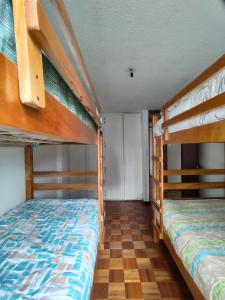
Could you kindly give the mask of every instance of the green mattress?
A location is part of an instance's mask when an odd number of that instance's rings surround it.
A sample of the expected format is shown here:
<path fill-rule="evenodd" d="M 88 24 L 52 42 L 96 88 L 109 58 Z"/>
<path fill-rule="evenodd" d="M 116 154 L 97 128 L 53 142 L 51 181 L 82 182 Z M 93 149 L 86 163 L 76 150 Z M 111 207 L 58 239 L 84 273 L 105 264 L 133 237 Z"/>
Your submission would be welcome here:
<path fill-rule="evenodd" d="M 51 63 L 45 54 L 42 55 L 43 61 L 45 90 L 50 94 L 70 111 L 75 115 L 85 124 L 90 128 L 96 131 L 97 128 L 95 123 L 91 117 L 66 83 Z M 0 0 L 0 52 L 12 62 L 15 64 L 17 63 L 14 30 L 13 16 L 12 7 L 12 0 Z"/>

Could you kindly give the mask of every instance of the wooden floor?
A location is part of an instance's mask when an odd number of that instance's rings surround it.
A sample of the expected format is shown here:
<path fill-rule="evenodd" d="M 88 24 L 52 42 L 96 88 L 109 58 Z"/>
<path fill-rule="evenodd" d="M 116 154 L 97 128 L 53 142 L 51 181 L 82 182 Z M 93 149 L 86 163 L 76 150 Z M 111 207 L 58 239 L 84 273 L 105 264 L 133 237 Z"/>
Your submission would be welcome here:
<path fill-rule="evenodd" d="M 132 202 L 119 202 L 106 202 L 106 225 L 105 250 L 99 252 L 95 274 L 92 295 L 92 299 L 117 299 L 119 300 L 126 299 L 176 300 L 191 300 L 193 299 L 181 276 L 167 250 L 163 243 L 157 246 L 153 242 L 152 233 L 150 223 L 151 218 L 149 205 L 145 205 L 138 201 Z"/>

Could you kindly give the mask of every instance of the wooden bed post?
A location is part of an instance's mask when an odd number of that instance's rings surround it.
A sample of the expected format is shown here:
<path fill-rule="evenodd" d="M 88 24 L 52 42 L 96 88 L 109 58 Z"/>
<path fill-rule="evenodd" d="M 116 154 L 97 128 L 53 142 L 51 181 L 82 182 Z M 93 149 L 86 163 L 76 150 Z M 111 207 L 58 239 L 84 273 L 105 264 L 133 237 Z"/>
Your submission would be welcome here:
<path fill-rule="evenodd" d="M 163 136 L 160 136 L 159 147 L 159 190 L 160 208 L 160 238 L 163 239 L 163 223 L 164 205 L 164 161 Z"/>
<path fill-rule="evenodd" d="M 28 200 L 33 199 L 34 195 L 33 188 L 33 149 L 31 145 L 25 147 L 25 172 L 26 190 L 26 200 Z"/>
<path fill-rule="evenodd" d="M 163 145 L 163 136 L 154 136 L 153 132 L 152 143 L 152 155 L 153 153 L 152 159 L 153 165 L 152 188 L 152 195 L 153 217 L 153 237 L 155 244 L 158 240 L 163 238 L 163 211 L 164 189 L 164 176 Z M 153 115 L 152 121 L 153 125 L 153 129 L 158 119 L 158 115 Z M 158 218 L 157 216 L 158 213 Z"/>
<path fill-rule="evenodd" d="M 100 233 L 100 243 L 99 245 L 100 249 L 104 249 L 104 211 L 103 192 L 103 182 L 102 165 L 102 161 L 103 157 L 102 152 L 102 136 L 100 130 L 98 130 L 97 152 L 98 164 L 98 195 L 99 211 L 99 215 Z"/>
<path fill-rule="evenodd" d="M 156 184 L 157 176 L 157 166 L 156 155 L 157 151 L 156 138 L 155 139 L 154 134 L 153 132 L 152 141 L 152 159 L 153 167 L 152 186 L 152 190 L 153 214 L 153 238 L 155 243 L 158 242 L 158 234 L 156 229 L 157 225 L 157 222 L 155 209 L 157 209 L 157 188 Z M 157 115 L 153 115 L 152 118 L 152 128 L 154 128 L 154 126 L 158 119 L 158 117 Z"/>

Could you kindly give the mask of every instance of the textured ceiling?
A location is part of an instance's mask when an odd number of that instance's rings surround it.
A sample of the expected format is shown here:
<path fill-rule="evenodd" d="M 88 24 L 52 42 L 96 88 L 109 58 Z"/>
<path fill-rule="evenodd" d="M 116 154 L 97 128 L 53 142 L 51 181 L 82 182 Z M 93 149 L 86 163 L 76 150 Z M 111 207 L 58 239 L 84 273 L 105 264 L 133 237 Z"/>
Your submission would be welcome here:
<path fill-rule="evenodd" d="M 98 97 L 104 112 L 125 112 L 138 111 L 144 109 L 158 109 L 165 102 L 199 74 L 205 68 L 218 58 L 225 53 L 225 2 L 221 0 L 102 0 L 65 0 L 66 7 L 77 35 L 81 50 Z M 134 78 L 130 78 L 128 72 L 129 66 L 135 69 Z"/>

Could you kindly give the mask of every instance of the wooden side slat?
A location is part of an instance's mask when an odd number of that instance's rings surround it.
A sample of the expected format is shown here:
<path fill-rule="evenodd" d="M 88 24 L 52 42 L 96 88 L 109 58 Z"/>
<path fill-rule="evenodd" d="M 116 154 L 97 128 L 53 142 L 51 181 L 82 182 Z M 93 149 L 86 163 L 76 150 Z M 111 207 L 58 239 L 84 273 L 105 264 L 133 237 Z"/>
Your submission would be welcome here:
<path fill-rule="evenodd" d="M 0 129 L 8 129 L 6 128 L 14 129 L 21 131 L 25 134 L 26 132 L 43 136 L 51 139 L 55 138 L 60 139 L 65 142 L 71 142 L 85 144 L 97 144 L 97 134 L 82 122 L 73 114 L 60 103 L 47 93 L 46 94 L 46 108 L 40 110 L 31 108 L 20 103 L 17 69 L 17 66 L 15 65 L 0 53 L 0 104 L 2 108 L 0 110 Z"/>
<path fill-rule="evenodd" d="M 203 72 L 196 78 L 190 83 L 185 87 L 176 95 L 170 100 L 162 107 L 162 110 L 165 110 L 175 103 L 181 98 L 189 92 L 195 88 L 206 80 L 214 74 L 225 66 L 225 55 L 224 55 L 221 57 L 214 63 Z"/>
<path fill-rule="evenodd" d="M 201 199 L 203 200 L 210 199 L 214 200 L 217 199 L 225 199 L 225 197 L 218 196 L 210 197 L 185 197 L 179 196 L 181 197 L 175 196 L 169 198 L 172 200 L 197 200 Z"/>
<path fill-rule="evenodd" d="M 225 188 L 225 182 L 192 182 L 190 183 L 164 183 L 164 190 L 174 190 L 191 189 L 212 189 L 221 188 Z"/>
<path fill-rule="evenodd" d="M 25 14 L 25 7 L 24 0 L 13 0 L 13 10 L 15 33 L 15 37 L 17 57 L 19 84 L 20 100 L 21 98 L 22 103 L 36 108 L 45 108 L 45 99 L 44 82 L 43 71 L 42 56 L 40 47 L 32 40 L 28 32 L 27 28 L 27 24 Z"/>
<path fill-rule="evenodd" d="M 34 195 L 33 188 L 33 175 L 32 177 L 33 169 L 33 151 L 32 146 L 26 146 L 24 150 L 25 158 L 25 175 L 26 193 L 26 200 L 28 200 L 33 199 Z"/>
<path fill-rule="evenodd" d="M 36 183 L 33 185 L 33 189 L 36 191 L 41 190 L 85 190 L 97 190 L 97 186 L 96 184 L 74 183 Z"/>
<path fill-rule="evenodd" d="M 104 226 L 104 210 L 103 191 L 103 180 L 102 167 L 103 169 L 102 163 L 103 159 L 102 148 L 102 137 L 99 129 L 98 132 L 98 137 L 97 152 L 97 156 L 98 174 L 98 193 L 99 211 L 99 215 L 100 233 L 100 243 L 99 245 L 100 249 L 104 249 L 104 231 L 105 233 Z"/>
<path fill-rule="evenodd" d="M 170 119 L 165 121 L 162 125 L 163 128 L 167 128 L 169 126 L 173 125 L 177 123 L 191 118 L 195 116 L 203 113 L 208 111 L 219 107 L 223 105 L 225 105 L 225 93 L 221 93 L 223 94 L 218 95 L 213 98 L 198 105 L 174 117 Z"/>
<path fill-rule="evenodd" d="M 168 169 L 163 171 L 164 175 L 164 176 L 168 176 L 185 175 L 221 175 L 225 174 L 225 169 Z"/>
<path fill-rule="evenodd" d="M 199 143 L 220 142 L 224 142 L 225 140 L 225 120 L 221 121 L 218 121 L 213 123 L 200 126 L 172 133 L 168 133 L 166 139 L 163 141 L 167 144 L 176 144 L 195 143 Z"/>
<path fill-rule="evenodd" d="M 92 176 L 97 176 L 97 171 L 35 171 L 34 173 L 33 171 L 33 176 L 36 177 L 78 177 L 87 176 L 85 177 Z"/>

